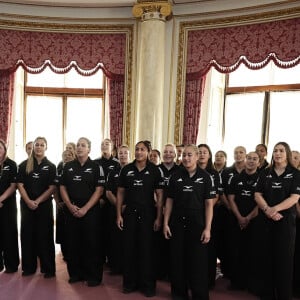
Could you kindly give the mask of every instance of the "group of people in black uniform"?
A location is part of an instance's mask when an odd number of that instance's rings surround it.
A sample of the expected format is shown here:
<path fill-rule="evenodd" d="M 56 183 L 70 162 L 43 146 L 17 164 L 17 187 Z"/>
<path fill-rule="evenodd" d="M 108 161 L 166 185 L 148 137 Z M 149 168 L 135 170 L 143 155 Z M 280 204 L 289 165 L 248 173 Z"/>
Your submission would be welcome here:
<path fill-rule="evenodd" d="M 101 158 L 93 160 L 89 157 L 91 143 L 88 138 L 81 137 L 76 144 L 69 143 L 62 156 L 62 161 L 57 167 L 46 158 L 47 142 L 44 137 L 37 137 L 34 142 L 28 158 L 17 167 L 16 163 L 7 157 L 6 143 L 0 141 L 0 269 L 8 273 L 17 272 L 20 263 L 18 241 L 16 189 L 20 192 L 22 276 L 29 276 L 36 273 L 39 259 L 40 271 L 47 279 L 55 276 L 55 260 L 53 198 L 56 202 L 56 242 L 61 244 L 61 250 L 67 266 L 70 285 L 83 280 L 89 287 L 101 285 L 104 265 L 108 266 L 112 274 L 121 274 L 123 278 L 123 293 L 128 294 L 138 290 L 147 297 L 156 295 L 156 280 L 161 279 L 170 281 L 172 299 L 209 300 L 209 290 L 214 288 L 217 266 L 230 281 L 230 290 L 246 289 L 261 299 L 288 300 L 300 292 L 300 270 L 299 245 L 300 237 L 296 233 L 299 221 L 300 172 L 294 162 L 292 152 L 287 142 L 279 142 L 274 147 L 270 164 L 266 161 L 267 149 L 263 144 L 257 145 L 255 150 L 247 153 L 245 147 L 239 146 L 234 149 L 234 164 L 226 168 L 226 153 L 220 150 L 215 155 L 214 164 L 211 149 L 207 144 L 193 145 L 180 145 L 166 144 L 162 150 L 162 162 L 159 161 L 160 151 L 152 149 L 150 141 L 140 141 L 135 145 L 134 160 L 130 163 L 129 146 L 121 145 L 113 155 L 113 142 L 106 138 L 101 145 Z"/>

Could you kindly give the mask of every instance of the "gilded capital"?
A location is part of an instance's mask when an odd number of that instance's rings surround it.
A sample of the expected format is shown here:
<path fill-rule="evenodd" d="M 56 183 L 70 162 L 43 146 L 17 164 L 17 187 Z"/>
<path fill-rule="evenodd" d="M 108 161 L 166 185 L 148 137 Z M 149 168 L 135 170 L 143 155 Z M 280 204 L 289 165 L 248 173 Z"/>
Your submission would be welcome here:
<path fill-rule="evenodd" d="M 171 16 L 172 12 L 172 8 L 171 5 L 168 0 L 163 0 L 159 1 L 153 0 L 152 1 L 138 0 L 136 4 L 134 6 L 132 12 L 134 17 L 139 18 L 143 19 L 141 20 L 153 19 L 153 18 L 165 20 L 166 18 Z"/>

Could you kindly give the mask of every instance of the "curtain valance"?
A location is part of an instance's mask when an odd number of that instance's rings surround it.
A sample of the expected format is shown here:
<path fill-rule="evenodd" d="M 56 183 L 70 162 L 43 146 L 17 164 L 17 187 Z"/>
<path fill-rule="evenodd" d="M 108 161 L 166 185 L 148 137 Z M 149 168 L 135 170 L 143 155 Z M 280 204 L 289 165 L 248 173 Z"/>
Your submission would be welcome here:
<path fill-rule="evenodd" d="M 188 80 L 198 78 L 207 73 L 212 66 L 216 68 L 219 72 L 226 73 L 232 72 L 242 63 L 246 64 L 249 68 L 254 69 L 261 68 L 271 60 L 277 65 L 283 68 L 289 68 L 296 65 L 300 62 L 300 17 L 294 19 L 282 20 L 250 25 L 240 25 L 231 27 L 212 29 L 203 29 L 191 30 L 188 32 L 187 51 L 187 67 L 186 71 Z"/>
<path fill-rule="evenodd" d="M 53 71 L 60 72 L 66 72 L 73 66 L 77 71 L 83 75 L 89 75 L 101 68 L 108 77 L 113 79 L 124 78 L 125 68 L 126 44 L 126 33 L 70 33 L 48 32 L 22 31 L 14 30 L 0 30 L 0 70 L 9 69 L 13 71 L 20 65 L 30 72 L 41 72 L 47 65 L 52 66 Z"/>

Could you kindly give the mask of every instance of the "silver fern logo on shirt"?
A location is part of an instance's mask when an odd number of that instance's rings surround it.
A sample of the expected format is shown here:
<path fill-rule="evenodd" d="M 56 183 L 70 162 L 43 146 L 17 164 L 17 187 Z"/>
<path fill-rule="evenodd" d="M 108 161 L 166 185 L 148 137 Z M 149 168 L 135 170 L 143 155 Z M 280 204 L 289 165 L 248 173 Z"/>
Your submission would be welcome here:
<path fill-rule="evenodd" d="M 282 183 L 280 182 L 272 182 L 272 188 L 274 189 L 278 189 L 282 188 Z"/>
<path fill-rule="evenodd" d="M 193 186 L 183 186 L 183 191 L 186 192 L 193 192 Z"/>
<path fill-rule="evenodd" d="M 246 196 L 250 197 L 251 195 L 251 191 L 247 190 L 242 190 L 241 194 L 242 196 Z"/>
<path fill-rule="evenodd" d="M 43 166 L 42 170 L 47 171 L 49 170 L 49 166 L 47 165 L 45 166 Z"/>
<path fill-rule="evenodd" d="M 88 168 L 83 172 L 88 173 L 92 173 L 92 168 Z"/>
<path fill-rule="evenodd" d="M 128 171 L 126 175 L 127 176 L 134 176 L 134 171 Z"/>
<path fill-rule="evenodd" d="M 198 178 L 193 182 L 197 183 L 201 183 L 202 185 L 203 181 L 203 178 L 201 177 L 202 178 Z"/>
<path fill-rule="evenodd" d="M 291 173 L 287 174 L 283 177 L 286 179 L 290 179 L 293 178 L 293 174 Z"/>
<path fill-rule="evenodd" d="M 134 181 L 133 185 L 136 186 L 143 186 L 143 180 L 134 180 Z"/>
<path fill-rule="evenodd" d="M 5 171 L 9 171 L 10 170 L 10 166 L 4 166 L 2 170 Z"/>

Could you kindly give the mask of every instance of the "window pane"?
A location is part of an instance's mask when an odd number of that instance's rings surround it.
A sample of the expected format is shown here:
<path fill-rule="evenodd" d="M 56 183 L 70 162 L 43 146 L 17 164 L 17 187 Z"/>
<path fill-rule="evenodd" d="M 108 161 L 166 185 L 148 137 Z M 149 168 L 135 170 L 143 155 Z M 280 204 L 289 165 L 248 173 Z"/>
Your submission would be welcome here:
<path fill-rule="evenodd" d="M 48 146 L 47 148 L 46 155 L 50 161 L 56 164 L 61 160 L 61 155 L 63 147 L 62 144 L 62 98 L 58 97 L 36 96 L 27 96 L 26 119 L 26 141 L 34 140 L 36 137 L 41 136 L 46 138 Z"/>
<path fill-rule="evenodd" d="M 300 64 L 292 68 L 287 69 L 283 69 L 278 67 L 271 61 L 267 66 L 262 69 L 256 70 L 252 70 L 247 68 L 244 64 L 240 65 L 238 69 L 231 73 L 230 72 L 228 85 L 229 87 L 244 86 L 258 86 L 269 85 L 290 84 L 299 83 L 300 73 Z"/>
<path fill-rule="evenodd" d="M 228 161 L 230 165 L 233 161 L 233 150 L 237 145 L 245 146 L 248 151 L 254 150 L 256 144 L 260 143 L 262 126 L 263 106 L 264 93 L 250 93 L 248 94 L 244 94 L 230 95 L 226 96 L 225 113 L 225 126 L 224 149 L 228 154 Z"/>
<path fill-rule="evenodd" d="M 102 98 L 86 98 L 68 97 L 67 102 L 67 119 L 66 138 L 66 142 L 72 142 L 76 143 L 80 137 L 87 137 L 92 143 L 91 151 L 90 156 L 92 159 L 97 158 L 100 154 L 100 147 L 103 136 L 102 135 Z"/>
<path fill-rule="evenodd" d="M 252 70 L 248 68 L 243 64 L 241 64 L 237 70 L 229 74 L 229 78 L 228 85 L 229 87 L 244 86 L 257 86 L 266 85 L 270 84 L 270 64 L 268 64 L 265 68 L 257 70 Z"/>
<path fill-rule="evenodd" d="M 27 73 L 27 81 L 26 85 L 28 86 L 45 87 L 64 87 L 64 74 L 57 74 L 53 72 L 47 67 L 42 73 L 38 74 L 33 74 Z"/>
<path fill-rule="evenodd" d="M 91 76 L 83 76 L 77 73 L 76 69 L 71 69 L 68 73 L 64 74 L 57 74 L 53 72 L 48 66 L 42 73 L 38 74 L 31 74 L 27 73 L 27 86 L 47 87 L 74 88 L 92 88 L 103 89 L 103 74 L 102 70 L 98 70 L 98 72 Z"/>
<path fill-rule="evenodd" d="M 272 149 L 277 142 L 283 141 L 288 143 L 293 150 L 300 150 L 300 142 L 297 133 L 299 125 L 300 98 L 300 91 L 291 91 L 289 92 L 277 92 L 271 93 L 270 100 L 270 113 L 269 148 Z"/>
<path fill-rule="evenodd" d="M 66 74 L 65 83 L 65 87 L 74 88 L 95 88 L 102 89 L 103 87 L 103 74 L 102 70 L 100 70 L 95 74 L 91 76 L 83 76 L 77 73 L 77 71 L 73 69 L 72 69 Z"/>

